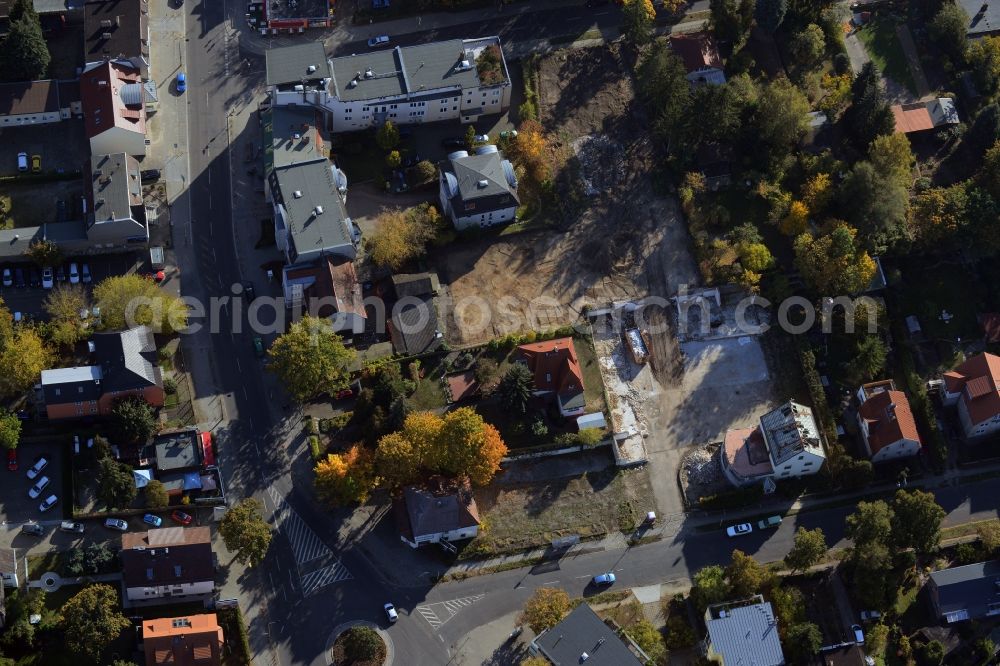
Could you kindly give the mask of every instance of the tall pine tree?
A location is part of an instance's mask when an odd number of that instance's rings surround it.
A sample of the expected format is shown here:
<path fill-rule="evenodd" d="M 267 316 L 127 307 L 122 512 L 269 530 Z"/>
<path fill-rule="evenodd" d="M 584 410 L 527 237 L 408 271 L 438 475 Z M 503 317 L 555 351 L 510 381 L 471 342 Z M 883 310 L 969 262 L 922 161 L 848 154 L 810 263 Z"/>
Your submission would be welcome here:
<path fill-rule="evenodd" d="M 15 0 L 10 11 L 10 30 L 0 46 L 0 75 L 7 81 L 29 81 L 45 77 L 50 61 L 50 54 L 42 33 L 40 21 L 31 0 Z"/>

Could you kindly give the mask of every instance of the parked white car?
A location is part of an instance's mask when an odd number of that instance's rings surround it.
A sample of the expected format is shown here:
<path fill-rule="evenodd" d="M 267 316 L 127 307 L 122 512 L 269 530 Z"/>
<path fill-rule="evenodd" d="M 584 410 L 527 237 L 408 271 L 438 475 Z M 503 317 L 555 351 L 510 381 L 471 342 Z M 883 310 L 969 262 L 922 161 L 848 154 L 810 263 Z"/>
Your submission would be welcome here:
<path fill-rule="evenodd" d="M 80 275 L 77 263 L 74 262 L 69 264 L 69 280 L 70 284 L 78 284 L 80 281 Z"/>
<path fill-rule="evenodd" d="M 45 289 L 52 289 L 54 285 L 54 278 L 53 269 L 50 267 L 44 267 L 42 270 L 42 287 Z"/>
<path fill-rule="evenodd" d="M 392 603 L 386 603 L 384 606 L 384 610 L 386 614 L 387 618 L 390 623 L 394 623 L 398 620 L 398 616 L 397 612 L 394 607 Z"/>
<path fill-rule="evenodd" d="M 34 480 L 48 464 L 47 458 L 41 457 L 27 471 L 26 475 L 29 480 Z"/>
<path fill-rule="evenodd" d="M 735 537 L 751 533 L 753 529 L 751 523 L 743 523 L 728 527 L 726 531 L 729 537 Z"/>
<path fill-rule="evenodd" d="M 29 489 L 28 494 L 29 498 L 33 499 L 37 499 L 48 485 L 50 484 L 50 480 L 48 476 L 43 476 Z"/>
<path fill-rule="evenodd" d="M 58 497 L 55 495 L 51 495 L 47 498 L 40 504 L 39 509 L 41 512 L 45 512 L 54 506 L 58 501 Z"/>

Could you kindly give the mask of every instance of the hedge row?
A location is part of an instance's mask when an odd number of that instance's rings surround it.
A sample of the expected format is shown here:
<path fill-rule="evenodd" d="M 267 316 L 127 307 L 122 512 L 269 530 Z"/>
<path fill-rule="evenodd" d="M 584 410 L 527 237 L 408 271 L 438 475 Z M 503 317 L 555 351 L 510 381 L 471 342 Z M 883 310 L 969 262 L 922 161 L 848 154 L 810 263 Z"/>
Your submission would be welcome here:
<path fill-rule="evenodd" d="M 745 508 L 749 505 L 760 501 L 764 497 L 763 484 L 754 484 L 754 485 L 732 491 L 701 497 L 699 501 L 699 508 L 706 510 L 714 510 L 738 508 Z"/>
<path fill-rule="evenodd" d="M 253 663 L 247 628 L 240 609 L 234 608 L 219 609 L 216 614 L 223 629 L 226 646 L 230 653 L 230 659 L 226 660 L 225 664 L 238 664 L 242 666 L 249 666 Z"/>
<path fill-rule="evenodd" d="M 916 418 L 919 430 L 928 454 L 928 461 L 936 473 L 942 473 L 945 469 L 948 454 L 947 443 L 938 426 L 937 419 L 923 379 L 918 374 L 911 349 L 904 343 L 899 343 L 897 347 L 899 370 L 905 382 L 911 409 Z M 896 323 L 893 327 L 893 335 L 896 340 L 903 340 L 904 333 L 900 324 Z"/>
<path fill-rule="evenodd" d="M 486 348 L 491 352 L 502 351 L 508 351 L 519 345 L 527 344 L 538 341 L 542 341 L 565 337 L 572 337 L 577 334 L 576 328 L 572 325 L 567 325 L 551 330 L 538 332 L 534 331 L 530 331 L 525 333 L 511 333 L 491 340 L 486 344 Z"/>

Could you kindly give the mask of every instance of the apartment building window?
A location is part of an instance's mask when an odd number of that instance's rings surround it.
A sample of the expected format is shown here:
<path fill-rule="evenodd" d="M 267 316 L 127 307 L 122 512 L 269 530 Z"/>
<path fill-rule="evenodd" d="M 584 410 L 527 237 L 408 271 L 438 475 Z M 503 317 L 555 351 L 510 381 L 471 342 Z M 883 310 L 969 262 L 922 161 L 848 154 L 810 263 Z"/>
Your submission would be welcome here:
<path fill-rule="evenodd" d="M 483 95 L 481 96 L 485 98 L 487 95 L 486 91 L 481 94 Z"/>
<path fill-rule="evenodd" d="M 398 105 L 396 104 L 392 104 L 388 107 L 391 109 L 397 109 Z"/>
<path fill-rule="evenodd" d="M 458 106 L 453 106 L 452 109 L 453 111 L 457 111 Z"/>

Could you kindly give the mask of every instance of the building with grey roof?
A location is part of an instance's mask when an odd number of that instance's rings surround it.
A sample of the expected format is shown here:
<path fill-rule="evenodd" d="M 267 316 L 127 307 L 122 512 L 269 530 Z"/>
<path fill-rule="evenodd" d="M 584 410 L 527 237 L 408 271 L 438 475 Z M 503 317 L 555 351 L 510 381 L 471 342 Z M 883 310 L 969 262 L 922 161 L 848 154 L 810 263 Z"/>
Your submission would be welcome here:
<path fill-rule="evenodd" d="M 729 603 L 711 606 L 706 610 L 705 621 L 708 633 L 705 642 L 706 657 L 720 662 L 724 666 L 730 666 L 752 664 L 756 666 L 781 666 L 786 663 L 780 642 L 777 621 L 770 603 L 764 601 L 762 596 L 758 595 L 744 602 Z"/>
<path fill-rule="evenodd" d="M 443 212 L 450 217 L 456 229 L 481 228 L 514 222 L 519 201 L 517 190 L 518 183 L 512 165 L 492 144 L 478 147 L 472 155 L 465 151 L 457 151 L 450 154 L 440 170 L 439 177 L 439 199 Z"/>
<path fill-rule="evenodd" d="M 382 124 L 389 119 L 398 125 L 458 119 L 465 123 L 475 122 L 482 115 L 502 113 L 510 106 L 511 84 L 499 37 L 457 39 L 344 56 L 321 62 L 322 47 L 317 44 L 270 49 L 267 54 L 267 81 L 271 89 L 272 104 L 276 106 L 309 105 L 324 109 L 329 115 L 330 128 L 335 132 L 359 130 Z"/>
<path fill-rule="evenodd" d="M 414 548 L 426 543 L 437 543 L 441 541 L 455 541 L 476 537 L 480 523 L 477 506 L 470 487 L 467 482 L 455 484 L 439 480 L 435 487 L 433 479 L 426 487 L 410 486 L 405 488 L 401 497 L 394 502 L 394 515 L 403 542 Z"/>
<path fill-rule="evenodd" d="M 1000 34 L 1000 3 L 983 0 L 958 0 L 957 4 L 962 7 L 969 18 L 966 34 L 968 38 L 973 39 L 993 35 Z"/>
<path fill-rule="evenodd" d="M 556 666 L 585 663 L 589 666 L 639 666 L 649 662 L 648 656 L 618 627 L 604 622 L 585 602 L 579 605 L 557 624 L 534 638 L 529 649 L 533 655 L 540 655 Z"/>
<path fill-rule="evenodd" d="M 148 242 L 149 234 L 141 188 L 140 166 L 134 158 L 124 153 L 108 155 L 92 155 L 90 162 L 89 177 L 85 184 L 85 194 L 88 205 L 85 213 L 88 240 L 104 248 L 133 246 Z"/>
<path fill-rule="evenodd" d="M 760 419 L 760 429 L 766 444 L 775 479 L 804 476 L 817 473 L 825 460 L 825 454 L 818 426 L 811 409 L 792 400 L 763 415 Z"/>
<path fill-rule="evenodd" d="M 149 78 L 150 55 L 149 9 L 147 0 L 88 0 L 84 6 L 84 57 L 86 63 L 98 62 L 110 60 L 125 61 L 138 70 L 144 80 Z"/>
<path fill-rule="evenodd" d="M 935 616 L 949 624 L 966 620 L 1000 615 L 1000 561 L 993 560 L 931 572 L 927 585 L 928 594 Z"/>
<path fill-rule="evenodd" d="M 347 214 L 343 198 L 338 191 L 333 168 L 329 161 L 323 160 L 270 171 L 268 179 L 274 214 L 275 236 L 278 248 L 284 252 L 288 263 L 301 263 L 316 260 L 325 256 L 338 256 L 352 260 L 356 255 L 356 243 L 360 241 L 360 236 Z"/>

